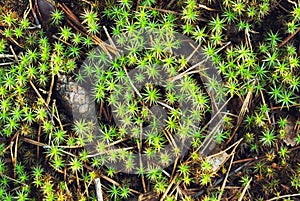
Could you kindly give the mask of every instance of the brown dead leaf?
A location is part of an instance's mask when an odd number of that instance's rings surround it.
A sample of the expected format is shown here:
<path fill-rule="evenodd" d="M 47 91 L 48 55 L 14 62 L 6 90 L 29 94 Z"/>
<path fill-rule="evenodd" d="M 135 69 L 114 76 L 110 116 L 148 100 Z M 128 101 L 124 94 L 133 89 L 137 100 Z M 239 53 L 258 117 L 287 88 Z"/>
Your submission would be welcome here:
<path fill-rule="evenodd" d="M 209 156 L 207 158 L 208 162 L 212 165 L 212 168 L 213 172 L 217 172 L 220 168 L 227 160 L 229 157 L 229 155 L 225 152 L 220 152 L 217 154 L 213 154 L 215 155 Z"/>

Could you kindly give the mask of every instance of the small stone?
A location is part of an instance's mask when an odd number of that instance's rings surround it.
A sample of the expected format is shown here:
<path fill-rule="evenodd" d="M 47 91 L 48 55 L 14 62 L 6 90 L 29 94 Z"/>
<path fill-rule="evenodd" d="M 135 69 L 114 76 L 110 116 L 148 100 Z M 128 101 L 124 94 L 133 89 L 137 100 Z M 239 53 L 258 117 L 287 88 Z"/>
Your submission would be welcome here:
<path fill-rule="evenodd" d="M 283 141 L 287 144 L 286 145 L 294 147 L 297 143 L 296 141 L 296 137 L 297 133 L 295 127 L 296 123 L 296 119 L 295 118 L 290 116 L 287 120 L 287 124 L 285 128 L 286 135 L 284 139 L 283 137 Z"/>
<path fill-rule="evenodd" d="M 84 104 L 80 106 L 79 109 L 79 113 L 83 115 L 89 111 L 89 104 Z"/>
<path fill-rule="evenodd" d="M 51 2 L 47 0 L 37 0 L 37 11 L 39 19 L 43 25 L 47 25 L 50 21 L 51 19 L 51 15 L 55 10 L 54 4 Z"/>

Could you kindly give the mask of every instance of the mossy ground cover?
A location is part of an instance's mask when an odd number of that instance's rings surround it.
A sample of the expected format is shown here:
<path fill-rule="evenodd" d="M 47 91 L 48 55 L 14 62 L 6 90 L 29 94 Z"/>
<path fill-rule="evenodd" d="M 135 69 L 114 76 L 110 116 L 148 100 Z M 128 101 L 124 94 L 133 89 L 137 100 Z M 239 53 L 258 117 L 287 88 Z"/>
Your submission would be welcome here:
<path fill-rule="evenodd" d="M 299 57 L 300 3 L 292 0 L 251 0 L 247 1 L 231 0 L 218 1 L 214 0 L 200 1 L 196 0 L 176 1 L 142 0 L 70 1 L 25 0 L 21 1 L 0 1 L 0 200 L 178 200 L 300 200 L 300 173 L 299 92 L 300 84 Z M 67 80 L 66 85 L 75 87 L 63 95 L 60 87 L 63 80 Z M 80 103 L 79 107 L 71 107 L 76 103 Z"/>

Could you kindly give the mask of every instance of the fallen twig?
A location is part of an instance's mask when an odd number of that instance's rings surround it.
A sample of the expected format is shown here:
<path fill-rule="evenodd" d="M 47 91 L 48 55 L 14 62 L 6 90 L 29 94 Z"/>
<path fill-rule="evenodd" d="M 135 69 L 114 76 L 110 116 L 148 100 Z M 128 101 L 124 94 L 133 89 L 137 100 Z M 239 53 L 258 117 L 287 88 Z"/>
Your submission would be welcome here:
<path fill-rule="evenodd" d="M 282 47 L 283 46 L 287 43 L 300 31 L 300 26 L 297 30 L 283 40 L 277 47 L 278 48 Z"/>
<path fill-rule="evenodd" d="M 94 179 L 96 188 L 97 201 L 103 201 L 103 197 L 101 183 L 100 178 L 96 178 L 95 181 Z"/>
<path fill-rule="evenodd" d="M 278 200 L 284 198 L 289 198 L 293 197 L 300 196 L 300 194 L 287 194 L 289 195 L 284 195 L 272 198 L 267 200 L 268 201 Z"/>
<path fill-rule="evenodd" d="M 224 191 L 224 189 L 226 185 L 227 179 L 228 177 L 232 166 L 235 153 L 235 151 L 238 146 L 243 139 L 240 139 L 240 140 L 233 144 L 231 147 L 234 146 L 234 148 L 231 153 L 230 155 L 232 156 L 231 159 L 226 175 L 224 181 L 220 190 L 220 193 L 218 197 L 218 200 L 222 200 L 222 196 Z M 225 149 L 227 150 L 230 148 Z"/>

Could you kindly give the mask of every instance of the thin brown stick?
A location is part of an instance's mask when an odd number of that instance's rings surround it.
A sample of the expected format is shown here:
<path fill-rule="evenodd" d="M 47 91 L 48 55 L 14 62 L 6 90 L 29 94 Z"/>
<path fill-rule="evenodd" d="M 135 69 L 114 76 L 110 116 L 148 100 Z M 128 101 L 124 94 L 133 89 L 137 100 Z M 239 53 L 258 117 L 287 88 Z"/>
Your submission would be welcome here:
<path fill-rule="evenodd" d="M 14 141 L 10 143 L 11 147 L 10 145 L 10 150 L 11 160 L 13 167 L 13 177 L 15 180 L 16 176 L 16 161 L 13 153 L 13 149 Z"/>
<path fill-rule="evenodd" d="M 272 122 L 271 121 L 270 117 L 268 113 L 268 111 L 266 111 L 266 114 L 269 125 L 271 125 Z M 262 99 L 264 105 L 266 105 L 266 103 L 262 90 L 260 90 L 260 92 Z"/>
<path fill-rule="evenodd" d="M 23 137 L 21 137 L 22 140 L 31 144 L 38 145 L 36 146 L 41 146 L 45 148 L 49 148 L 52 147 L 44 143 L 39 142 Z M 77 157 L 77 156 L 71 153 L 61 149 L 60 151 L 63 153 L 64 153 L 73 157 Z M 60 148 L 62 148 L 61 146 Z"/>
<path fill-rule="evenodd" d="M 235 154 L 235 151 L 238 146 L 242 140 L 241 138 L 239 141 L 234 144 L 234 147 L 230 155 L 231 155 L 231 159 L 230 162 L 226 175 L 224 179 L 224 181 L 221 188 L 220 193 L 218 197 L 218 200 L 222 200 L 222 196 L 226 185 L 227 179 L 229 175 L 233 162 Z"/>
<path fill-rule="evenodd" d="M 279 3 L 278 4 L 279 9 L 280 8 L 287 13 L 291 12 L 288 10 Z"/>
<path fill-rule="evenodd" d="M 171 175 L 171 177 L 172 179 L 175 173 L 178 162 L 179 158 L 180 157 L 176 157 L 175 161 L 174 162 L 173 169 Z"/>
<path fill-rule="evenodd" d="M 137 142 L 138 149 L 139 153 L 139 162 L 140 168 L 143 168 L 142 159 L 142 152 L 141 154 L 142 150 L 142 133 L 141 131 L 140 138 L 140 142 Z M 145 194 L 147 191 L 145 180 L 144 174 L 141 175 L 143 189 Z"/>
<path fill-rule="evenodd" d="M 240 126 L 240 124 L 241 124 L 245 114 L 248 110 L 248 107 L 251 101 L 253 89 L 254 88 L 255 80 L 254 83 L 250 90 L 248 92 L 244 101 L 240 112 L 238 117 L 236 126 L 229 139 L 227 140 L 226 145 L 232 140 Z"/>
<path fill-rule="evenodd" d="M 300 193 L 296 194 L 291 194 L 279 196 L 266 200 L 269 201 L 278 200 L 284 198 L 288 198 L 293 197 L 300 196 Z"/>
<path fill-rule="evenodd" d="M 290 151 L 294 151 L 300 149 L 300 146 L 295 146 L 297 147 L 294 147 L 288 150 Z"/>
<path fill-rule="evenodd" d="M 15 182 L 21 184 L 25 186 L 29 186 L 28 185 L 15 179 L 8 176 L 4 174 L 0 173 L 1 176 Z"/>
<path fill-rule="evenodd" d="M 172 179 L 164 193 L 161 198 L 160 201 L 163 201 L 164 199 L 168 194 L 168 193 L 170 190 L 175 181 L 179 174 L 177 173 Z"/>
<path fill-rule="evenodd" d="M 36 141 L 22 136 L 21 135 L 20 139 L 25 142 L 38 146 L 43 147 L 43 146 L 47 146 L 47 144 Z"/>
<path fill-rule="evenodd" d="M 41 132 L 42 126 L 40 121 L 39 125 L 37 138 L 37 142 L 41 142 L 40 141 Z M 37 159 L 39 159 L 40 151 L 40 146 L 37 146 Z"/>
<path fill-rule="evenodd" d="M 18 62 L 18 58 L 12 46 L 10 45 L 9 47 L 11 51 L 14 56 L 16 62 Z"/>
<path fill-rule="evenodd" d="M 140 0 L 138 0 L 137 3 L 136 10 L 134 11 L 138 12 L 138 8 L 140 7 Z"/>
<path fill-rule="evenodd" d="M 300 31 L 300 26 L 296 31 L 284 39 L 284 41 L 280 43 L 277 47 L 278 48 L 282 47 L 283 46 L 287 43 Z"/>
<path fill-rule="evenodd" d="M 9 38 L 6 37 L 6 38 L 15 44 L 16 44 L 18 47 L 23 48 L 25 47 L 21 45 L 15 40 L 11 37 L 7 37 Z M 4 32 L 0 29 L 0 34 L 4 36 L 5 36 Z"/>
<path fill-rule="evenodd" d="M 62 123 L 60 119 L 58 109 L 56 105 L 56 101 L 54 98 L 52 106 L 53 110 L 53 114 L 52 115 L 56 117 L 56 119 L 58 122 L 61 130 L 64 130 L 63 127 Z M 55 111 L 55 116 L 54 114 Z"/>
<path fill-rule="evenodd" d="M 209 148 L 211 144 L 214 140 L 214 135 L 216 132 L 220 127 L 222 123 L 221 121 L 220 121 L 213 130 L 209 132 L 209 133 L 205 138 L 202 144 L 204 144 L 204 146 L 199 146 L 196 150 L 195 152 L 197 152 L 201 149 L 202 149 L 201 154 L 202 156 L 206 149 L 210 149 Z M 201 129 L 200 133 L 202 133 L 210 124 L 220 113 L 223 109 L 228 103 L 232 98 L 232 95 L 220 108 L 216 113 L 202 129 Z M 191 156 L 189 156 L 189 159 L 191 159 Z"/>
<path fill-rule="evenodd" d="M 67 20 L 70 25 L 75 29 L 81 33 L 85 36 L 87 36 L 87 30 L 81 23 L 74 13 L 63 3 L 62 4 L 58 3 L 58 7 L 60 7 L 66 14 L 68 18 Z M 117 54 L 116 51 L 116 49 L 110 45 L 107 44 L 98 37 L 95 35 L 91 35 L 93 42 L 100 46 L 105 53 L 109 55 L 110 55 L 109 50 L 115 54 Z"/>
<path fill-rule="evenodd" d="M 233 162 L 233 164 L 244 163 L 250 161 L 256 160 L 260 159 L 256 157 L 254 158 L 249 158 L 238 160 Z"/>
<path fill-rule="evenodd" d="M 54 66 L 53 64 L 51 65 L 52 67 L 51 71 L 52 71 L 51 75 L 52 73 L 50 87 L 48 92 L 48 96 L 46 102 L 47 105 L 49 105 L 49 103 L 50 103 L 53 90 L 54 84 L 54 80 L 55 76 L 54 73 L 54 69 L 53 65 Z"/>
<path fill-rule="evenodd" d="M 114 53 L 118 58 L 120 55 L 115 44 L 110 35 L 108 32 L 107 28 L 104 26 L 103 27 L 103 28 L 105 32 L 106 36 L 107 36 L 111 46 L 114 48 Z M 112 59 L 111 56 L 110 59 Z M 110 56 L 109 54 L 108 56 Z"/>
<path fill-rule="evenodd" d="M 300 106 L 300 104 L 292 104 L 294 105 L 286 106 L 275 106 L 270 108 L 271 110 L 275 110 L 280 109 L 280 110 L 284 108 L 288 108 Z"/>
<path fill-rule="evenodd" d="M 42 99 L 44 104 L 48 110 L 49 112 L 50 110 L 48 106 L 43 98 L 35 86 L 31 80 L 29 80 L 29 82 L 31 86 L 32 87 L 39 98 Z"/>
<path fill-rule="evenodd" d="M 84 32 L 85 32 L 86 34 L 87 30 L 80 22 L 76 15 L 63 3 L 62 4 L 58 3 L 58 7 L 62 9 L 70 20 L 71 21 L 74 23 L 75 23 L 76 26 L 73 25 L 74 24 L 72 24 L 75 28 L 77 26 L 78 27 Z"/>
<path fill-rule="evenodd" d="M 250 179 L 247 183 L 242 192 L 238 200 L 238 201 L 242 201 L 246 193 L 246 192 L 249 187 L 252 180 L 252 178 L 250 178 Z"/>

